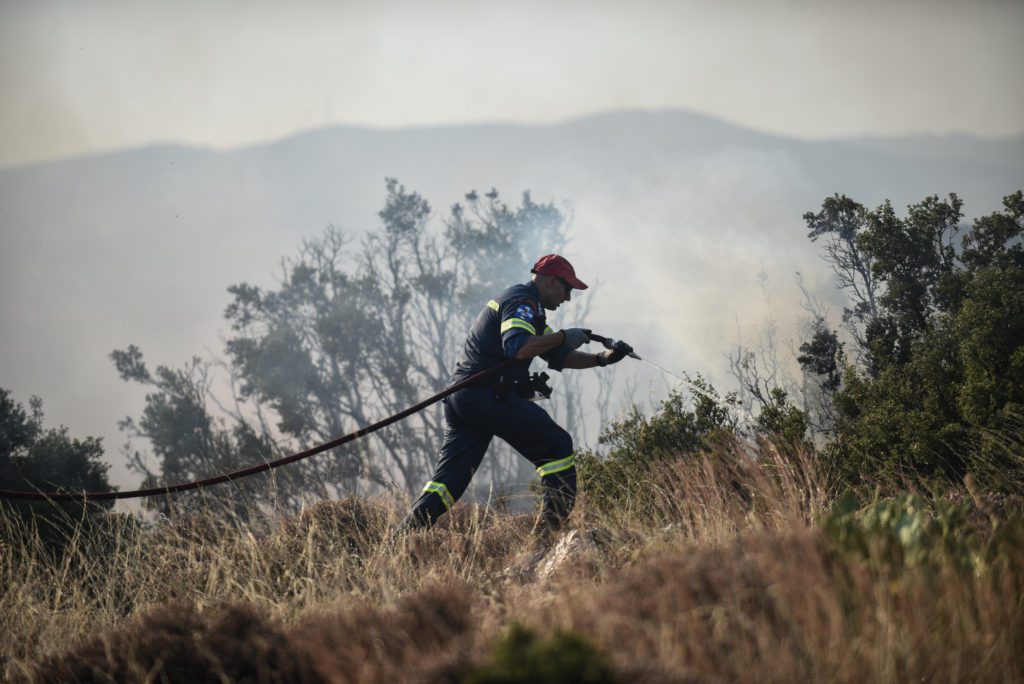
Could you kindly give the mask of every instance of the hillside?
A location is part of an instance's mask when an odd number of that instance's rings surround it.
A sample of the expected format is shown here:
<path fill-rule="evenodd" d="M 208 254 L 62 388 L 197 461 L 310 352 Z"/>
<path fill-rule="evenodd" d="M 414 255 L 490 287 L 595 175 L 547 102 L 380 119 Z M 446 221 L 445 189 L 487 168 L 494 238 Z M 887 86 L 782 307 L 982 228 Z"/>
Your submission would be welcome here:
<path fill-rule="evenodd" d="M 732 441 L 703 457 L 680 455 L 656 465 L 638 463 L 626 494 L 609 503 L 596 471 L 584 469 L 584 494 L 567 530 L 538 562 L 530 531 L 535 519 L 462 504 L 433 530 L 396 538 L 393 531 L 402 503 L 387 499 L 352 499 L 319 504 L 267 528 L 251 527 L 212 508 L 141 527 L 125 518 L 110 520 L 100 535 L 78 538 L 66 562 L 49 561 L 7 525 L 3 538 L 14 544 L 0 555 L 0 619 L 6 635 L 0 656 L 6 677 L 14 681 L 65 681 L 516 682 L 1009 681 L 1024 677 L 1024 534 L 1019 501 L 996 514 L 993 500 L 962 488 L 941 499 L 904 494 L 860 502 L 832 497 L 810 453 L 763 444 L 755 461 L 748 445 Z"/>

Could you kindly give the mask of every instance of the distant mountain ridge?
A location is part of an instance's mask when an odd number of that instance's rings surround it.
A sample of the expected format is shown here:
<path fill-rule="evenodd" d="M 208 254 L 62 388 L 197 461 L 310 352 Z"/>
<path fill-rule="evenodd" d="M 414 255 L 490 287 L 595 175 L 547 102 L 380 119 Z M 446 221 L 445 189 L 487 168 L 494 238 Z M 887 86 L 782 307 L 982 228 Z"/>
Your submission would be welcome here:
<path fill-rule="evenodd" d="M 872 207 L 888 197 L 898 209 L 932 194 L 959 193 L 970 216 L 995 211 L 1004 195 L 1024 186 L 1024 137 L 987 141 L 963 135 L 806 141 L 754 131 L 698 114 L 668 111 L 607 113 L 549 125 L 490 124 L 382 130 L 340 126 L 297 134 L 274 142 L 221 151 L 174 145 L 158 145 L 0 170 L 0 349 L 0 383 L 22 402 L 32 393 L 42 396 L 53 419 L 68 425 L 74 434 L 107 435 L 107 451 L 118 461 L 116 420 L 141 408 L 142 391 L 119 382 L 106 356 L 112 349 L 138 343 L 153 362 L 178 365 L 206 347 L 216 352 L 227 285 L 243 281 L 271 285 L 280 258 L 330 223 L 358 232 L 376 223 L 387 177 L 394 177 L 429 200 L 438 219 L 469 190 L 497 188 L 510 204 L 526 189 L 539 201 L 567 202 L 573 221 L 569 254 L 585 272 L 597 274 L 608 285 L 595 301 L 592 317 L 612 330 L 622 310 L 637 310 L 631 328 L 649 337 L 651 349 L 683 352 L 679 365 L 711 373 L 736 332 L 737 321 L 756 316 L 758 268 L 770 273 L 778 287 L 800 269 L 824 298 L 835 301 L 815 245 L 808 244 L 800 216 L 834 193 L 844 193 Z M 794 302 L 790 292 L 776 292 L 778 307 Z"/>
<path fill-rule="evenodd" d="M 488 123 L 397 128 L 378 128 L 349 125 L 336 125 L 295 133 L 276 140 L 221 150 L 179 143 L 162 143 L 0 168 L 0 179 L 6 174 L 48 170 L 61 166 L 94 165 L 112 161 L 117 163 L 152 154 L 221 156 L 289 148 L 293 150 L 307 149 L 309 145 L 335 144 L 346 141 L 364 144 L 374 139 L 393 138 L 437 137 L 450 135 L 465 136 L 524 135 L 545 137 L 549 131 L 561 138 L 567 131 L 576 131 L 582 136 L 602 135 L 610 131 L 634 130 L 637 138 L 649 139 L 669 132 L 677 140 L 697 141 L 703 147 L 740 142 L 744 144 L 835 146 L 888 155 L 908 156 L 922 159 L 1018 163 L 1024 148 L 1024 135 L 998 138 L 985 138 L 963 133 L 898 136 L 857 136 L 810 140 L 788 137 L 734 124 L 706 115 L 683 111 L 648 111 L 636 110 L 596 114 L 549 124 Z"/>

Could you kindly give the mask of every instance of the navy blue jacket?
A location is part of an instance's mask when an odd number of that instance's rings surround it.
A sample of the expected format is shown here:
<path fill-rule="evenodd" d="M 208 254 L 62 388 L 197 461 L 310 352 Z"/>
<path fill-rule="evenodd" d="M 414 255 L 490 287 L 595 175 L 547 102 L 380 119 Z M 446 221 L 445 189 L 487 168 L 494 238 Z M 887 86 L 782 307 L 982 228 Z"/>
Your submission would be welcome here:
<path fill-rule="evenodd" d="M 472 325 L 452 378 L 452 384 L 493 366 L 508 358 L 514 358 L 530 335 L 544 335 L 553 332 L 547 325 L 545 311 L 541 303 L 539 291 L 533 281 L 508 288 L 494 299 L 490 300 Z M 541 355 L 550 368 L 561 372 L 566 356 L 570 350 L 563 345 Z M 532 359 L 524 359 L 512 365 L 502 376 L 507 383 L 527 377 Z"/>

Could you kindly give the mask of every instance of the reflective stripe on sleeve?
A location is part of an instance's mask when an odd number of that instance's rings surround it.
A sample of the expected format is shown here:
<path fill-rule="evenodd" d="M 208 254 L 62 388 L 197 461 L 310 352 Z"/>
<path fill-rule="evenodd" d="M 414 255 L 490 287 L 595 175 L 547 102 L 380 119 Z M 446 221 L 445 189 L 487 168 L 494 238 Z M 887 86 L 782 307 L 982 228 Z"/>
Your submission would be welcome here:
<path fill-rule="evenodd" d="M 567 457 L 544 465 L 536 469 L 539 474 L 542 477 L 564 471 L 575 466 L 574 454 Z"/>
<path fill-rule="evenodd" d="M 536 335 L 536 330 L 533 325 L 521 319 L 515 318 L 511 318 L 502 322 L 500 328 L 500 332 L 503 333 L 513 328 L 519 328 L 528 331 L 531 335 Z"/>
<path fill-rule="evenodd" d="M 554 332 L 550 326 L 545 326 L 544 335 L 553 334 Z"/>
<path fill-rule="evenodd" d="M 449 510 L 454 504 L 454 500 L 452 497 L 445 484 L 440 482 L 431 481 L 426 484 L 422 492 L 428 492 L 436 494 L 440 497 L 446 509 Z"/>
<path fill-rule="evenodd" d="M 498 311 L 500 307 L 499 306 L 498 302 L 492 299 L 493 300 L 488 301 L 487 306 L 493 310 Z"/>

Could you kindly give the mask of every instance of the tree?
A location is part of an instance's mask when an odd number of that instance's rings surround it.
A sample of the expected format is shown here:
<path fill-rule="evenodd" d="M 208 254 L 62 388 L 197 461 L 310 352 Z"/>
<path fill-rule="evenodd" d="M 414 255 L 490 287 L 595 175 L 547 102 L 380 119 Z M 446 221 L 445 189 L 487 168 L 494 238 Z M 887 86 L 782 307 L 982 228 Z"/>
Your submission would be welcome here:
<path fill-rule="evenodd" d="M 72 491 L 107 492 L 113 490 L 106 475 L 109 465 L 103 462 L 104 454 L 100 438 L 88 437 L 81 439 L 71 438 L 66 427 L 44 429 L 42 403 L 38 397 L 31 397 L 29 411 L 12 399 L 8 390 L 0 387 L 0 488 L 19 491 Z M 35 525 L 42 539 L 52 546 L 60 545 L 78 524 L 88 521 L 90 517 L 108 510 L 113 502 L 53 502 L 5 501 L 2 505 L 26 523 Z"/>
<path fill-rule="evenodd" d="M 843 345 L 836 331 L 829 328 L 824 314 L 816 312 L 813 318 L 809 323 L 805 339 L 799 346 L 797 360 L 803 372 L 805 383 L 805 408 L 812 435 L 832 435 L 835 423 L 835 396 L 840 387 L 842 368 L 846 359 Z"/>
<path fill-rule="evenodd" d="M 139 383 L 154 390 L 147 395 L 145 408 L 138 420 L 127 417 L 120 422 L 121 429 L 133 437 L 146 438 L 151 445 L 158 463 L 152 464 L 138 450 L 129 454 L 128 467 L 143 476 L 142 488 L 169 485 L 210 477 L 252 465 L 261 459 L 269 460 L 281 454 L 266 432 L 259 431 L 249 419 L 237 412 L 229 426 L 223 419 L 214 419 L 209 405 L 212 400 L 210 364 L 196 357 L 182 370 L 159 365 L 151 374 L 138 347 L 131 345 L 125 350 L 115 350 L 110 356 L 122 379 Z M 256 476 L 229 484 L 233 494 L 223 499 L 230 510 L 244 519 L 251 512 L 247 503 L 269 499 L 293 507 L 299 505 L 304 491 L 323 492 L 324 463 Z M 202 494 L 187 494 L 175 501 L 151 498 L 146 500 L 147 504 L 166 513 L 174 506 L 189 508 Z"/>
<path fill-rule="evenodd" d="M 868 215 L 868 227 L 857 238 L 858 246 L 872 259 L 871 270 L 882 291 L 878 301 L 881 312 L 869 325 L 867 348 L 874 368 L 879 371 L 892 364 L 904 364 L 910 360 L 912 344 L 928 331 L 934 322 L 934 317 L 954 310 L 959 303 L 957 282 L 962 274 L 957 273 L 959 264 L 952 243 L 962 217 L 962 201 L 952 193 L 947 201 L 941 201 L 936 197 L 930 197 L 918 204 L 909 206 L 906 219 L 898 219 L 888 201 Z"/>
<path fill-rule="evenodd" d="M 878 318 L 878 284 L 873 270 L 872 257 L 859 245 L 859 237 L 866 230 L 869 218 L 864 206 L 845 196 L 837 194 L 823 202 L 819 213 L 807 212 L 803 217 L 809 230 L 807 236 L 813 242 L 825 236 L 825 258 L 831 265 L 836 277 L 837 286 L 847 291 L 853 305 L 844 308 L 842 318 L 844 326 L 855 342 L 859 351 L 866 350 L 867 345 L 865 329 Z"/>
<path fill-rule="evenodd" d="M 867 362 L 859 366 L 844 364 L 834 333 L 822 325 L 802 348 L 801 363 L 809 370 L 835 378 L 834 368 L 840 369 L 841 386 L 835 384 L 836 434 L 827 454 L 846 482 L 893 477 L 960 481 L 968 471 L 984 477 L 994 486 L 1019 489 L 1024 466 L 1019 454 L 998 445 L 1018 433 L 1024 400 L 1024 253 L 1021 248 L 1024 214 L 1021 191 L 1004 198 L 1004 210 L 976 220 L 957 245 L 956 238 L 961 231 L 962 202 L 952 193 L 946 201 L 933 196 L 908 208 L 906 217 L 898 217 L 888 201 L 873 211 L 859 211 L 855 236 L 848 243 L 870 267 L 876 309 L 865 322 L 863 339 L 855 339 Z M 808 225 L 813 227 L 821 215 L 807 214 Z M 839 279 L 839 285 L 851 291 L 850 279 Z"/>

